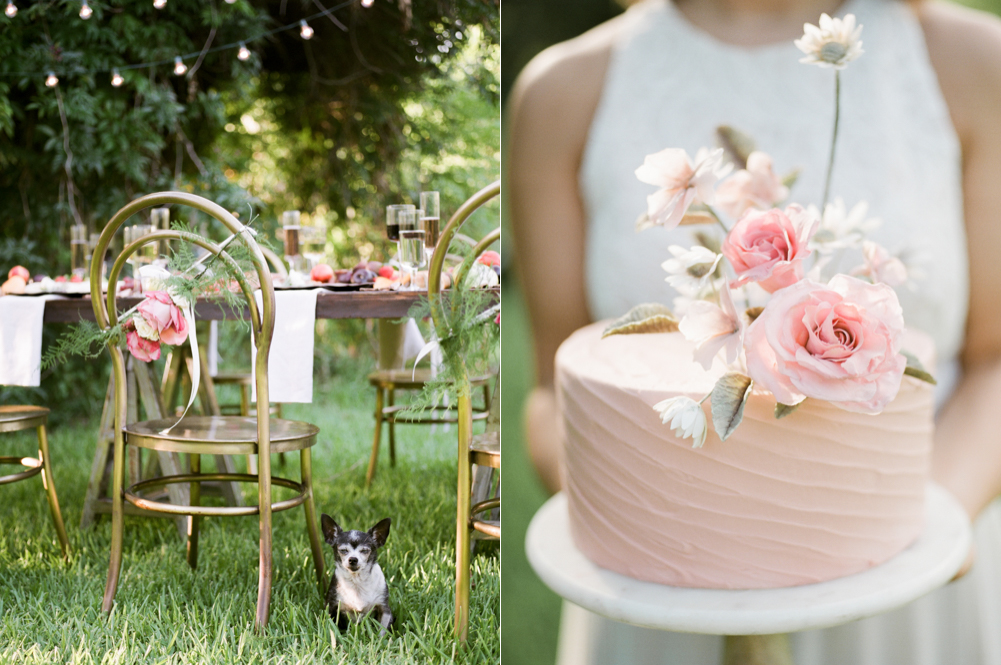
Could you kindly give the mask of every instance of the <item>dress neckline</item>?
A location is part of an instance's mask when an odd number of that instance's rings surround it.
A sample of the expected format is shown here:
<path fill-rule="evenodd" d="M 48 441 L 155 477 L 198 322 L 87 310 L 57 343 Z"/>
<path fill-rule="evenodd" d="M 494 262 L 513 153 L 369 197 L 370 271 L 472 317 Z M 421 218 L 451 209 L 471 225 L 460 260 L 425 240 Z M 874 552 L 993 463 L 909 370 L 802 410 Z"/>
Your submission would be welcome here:
<path fill-rule="evenodd" d="M 795 48 L 793 42 L 796 37 L 755 46 L 743 46 L 723 41 L 691 22 L 688 18 L 677 6 L 673 0 L 658 0 L 667 17 L 685 34 L 705 48 L 727 54 L 746 57 L 763 56 L 769 56 L 780 53 L 786 56 L 790 48 Z M 859 16 L 856 12 L 865 0 L 844 0 L 834 13 L 835 17 L 843 17 L 850 13 L 855 14 L 860 23 L 864 24 L 865 16 Z"/>

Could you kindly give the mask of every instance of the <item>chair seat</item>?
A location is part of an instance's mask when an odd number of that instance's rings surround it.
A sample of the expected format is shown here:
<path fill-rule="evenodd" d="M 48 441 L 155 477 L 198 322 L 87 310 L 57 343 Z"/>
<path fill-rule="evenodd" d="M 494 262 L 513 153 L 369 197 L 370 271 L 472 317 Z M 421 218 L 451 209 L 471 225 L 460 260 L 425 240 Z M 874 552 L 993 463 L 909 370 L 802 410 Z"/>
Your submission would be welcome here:
<path fill-rule="evenodd" d="M 10 432 L 37 427 L 46 424 L 49 408 L 26 405 L 8 405 L 0 407 L 0 432 Z"/>
<path fill-rule="evenodd" d="M 138 422 L 126 426 L 124 430 L 128 444 L 146 448 L 188 453 L 249 455 L 258 453 L 257 419 L 252 417 L 226 416 L 188 416 L 165 435 L 160 432 L 176 423 L 178 418 L 172 418 Z M 312 424 L 275 418 L 269 418 L 271 452 L 284 452 L 304 449 L 315 445 L 319 429 Z"/>
<path fill-rule="evenodd" d="M 252 385 L 254 380 L 253 372 L 236 372 L 220 373 L 212 377 L 213 383 L 217 385 Z"/>
<path fill-rule="evenodd" d="M 369 374 L 368 379 L 371 385 L 384 388 L 415 389 L 422 388 L 424 384 L 430 381 L 432 377 L 430 368 L 421 367 L 414 371 L 407 369 L 388 369 L 378 370 Z M 469 378 L 472 387 L 481 387 L 489 382 L 491 376 L 477 376 Z"/>
<path fill-rule="evenodd" d="M 470 451 L 471 461 L 475 464 L 499 469 L 501 460 L 500 455 L 500 437 L 499 432 L 489 432 L 473 436 L 470 445 Z"/>

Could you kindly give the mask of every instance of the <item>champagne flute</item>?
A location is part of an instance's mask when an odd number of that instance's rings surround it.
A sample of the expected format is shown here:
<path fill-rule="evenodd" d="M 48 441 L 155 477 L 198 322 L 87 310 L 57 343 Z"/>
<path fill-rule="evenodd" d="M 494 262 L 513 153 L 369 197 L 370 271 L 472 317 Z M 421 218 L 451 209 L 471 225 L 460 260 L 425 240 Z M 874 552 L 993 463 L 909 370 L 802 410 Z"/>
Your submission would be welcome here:
<path fill-rule="evenodd" d="M 284 257 L 288 265 L 289 273 L 304 274 L 305 261 L 301 253 L 300 246 L 301 216 L 298 210 L 282 212 L 282 222 L 284 234 Z"/>
<path fill-rule="evenodd" d="M 410 276 L 410 282 L 409 287 L 402 289 L 410 291 L 417 290 L 415 282 L 417 270 L 425 265 L 425 230 L 423 226 L 423 221 L 418 215 L 416 210 L 404 210 L 397 213 L 400 237 L 398 245 L 398 254 L 401 268 L 407 271 Z"/>
<path fill-rule="evenodd" d="M 88 267 L 87 253 L 88 234 L 85 226 L 81 225 L 74 225 L 70 227 L 71 259 L 71 273 L 82 278 L 85 277 Z"/>
<path fill-rule="evenodd" d="M 406 204 L 394 204 L 386 207 L 386 227 L 387 239 L 394 241 L 399 241 L 399 225 L 397 216 L 400 211 L 405 210 L 416 210 L 415 206 Z"/>
<path fill-rule="evenodd" d="M 435 191 L 420 192 L 420 208 L 423 212 L 424 225 L 426 233 L 426 238 L 425 238 L 427 253 L 432 254 L 439 238 L 440 204 L 439 192 Z"/>
<path fill-rule="evenodd" d="M 170 209 L 166 207 L 154 208 L 150 211 L 150 220 L 154 231 L 161 230 L 170 230 Z M 163 239 L 160 243 L 159 253 L 165 256 L 169 253 L 169 242 Z"/>

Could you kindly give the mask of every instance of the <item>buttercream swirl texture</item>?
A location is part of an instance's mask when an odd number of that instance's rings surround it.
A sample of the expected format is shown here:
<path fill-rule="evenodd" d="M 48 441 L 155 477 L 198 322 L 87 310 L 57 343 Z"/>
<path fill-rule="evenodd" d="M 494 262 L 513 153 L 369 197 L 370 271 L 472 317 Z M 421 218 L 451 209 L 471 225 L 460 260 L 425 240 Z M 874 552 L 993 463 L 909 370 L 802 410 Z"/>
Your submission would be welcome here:
<path fill-rule="evenodd" d="M 775 401 L 770 392 L 752 392 L 740 427 L 723 443 L 711 430 L 703 448 L 695 449 L 662 424 L 652 405 L 679 394 L 700 400 L 725 370 L 719 361 L 708 373 L 692 360 L 692 344 L 676 333 L 601 338 L 604 322 L 578 330 L 561 347 L 556 357 L 559 394 L 565 432 L 565 478 L 571 530 L 576 546 L 599 566 L 637 579 L 684 587 L 747 589 L 803 585 L 849 575 L 882 563 L 909 545 L 920 534 L 933 431 L 933 400 L 930 385 L 906 377 L 897 398 L 879 416 L 854 413 L 811 399 L 780 421 L 773 417 Z M 903 345 L 931 365 L 931 341 L 910 333 Z"/>

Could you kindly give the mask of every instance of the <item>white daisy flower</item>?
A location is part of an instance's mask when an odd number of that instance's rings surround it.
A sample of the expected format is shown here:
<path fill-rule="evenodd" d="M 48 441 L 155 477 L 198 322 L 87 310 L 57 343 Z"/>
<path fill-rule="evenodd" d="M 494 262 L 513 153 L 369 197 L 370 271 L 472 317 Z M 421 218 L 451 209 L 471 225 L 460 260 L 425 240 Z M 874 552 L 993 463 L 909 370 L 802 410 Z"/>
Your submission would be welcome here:
<path fill-rule="evenodd" d="M 867 216 L 868 206 L 866 202 L 859 202 L 849 210 L 841 197 L 826 205 L 822 218 L 817 208 L 811 205 L 808 210 L 814 217 L 822 219 L 818 229 L 811 239 L 809 247 L 822 253 L 829 253 L 838 249 L 860 247 L 865 238 L 882 224 L 882 219 Z"/>
<path fill-rule="evenodd" d="M 827 68 L 843 69 L 847 64 L 860 56 L 863 52 L 860 37 L 863 25 L 856 26 L 856 17 L 849 13 L 844 19 L 832 18 L 825 13 L 820 16 L 819 27 L 809 24 L 804 24 L 804 36 L 793 43 L 807 56 L 800 60 L 801 63 L 812 64 Z"/>
<path fill-rule="evenodd" d="M 665 280 L 674 288 L 683 293 L 692 293 L 702 290 L 708 283 L 712 277 L 722 256 L 702 246 L 694 246 L 687 250 L 681 246 L 671 245 L 668 249 L 674 258 L 669 259 L 662 264 L 662 268 L 670 274 Z"/>
<path fill-rule="evenodd" d="M 701 405 L 697 402 L 687 397 L 680 396 L 665 400 L 652 407 L 659 413 L 664 424 L 669 424 L 678 438 L 691 438 L 693 442 L 693 448 L 700 448 L 704 444 L 707 433 L 707 420 Z"/>

